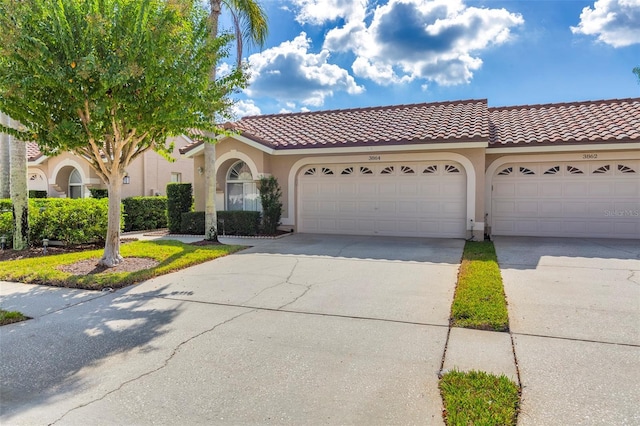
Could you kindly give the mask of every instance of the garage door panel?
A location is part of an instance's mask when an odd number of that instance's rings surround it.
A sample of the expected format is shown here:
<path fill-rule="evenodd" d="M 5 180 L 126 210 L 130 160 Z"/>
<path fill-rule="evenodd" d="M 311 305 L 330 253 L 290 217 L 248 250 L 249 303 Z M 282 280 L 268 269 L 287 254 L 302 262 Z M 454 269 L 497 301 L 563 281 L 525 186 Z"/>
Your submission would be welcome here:
<path fill-rule="evenodd" d="M 325 165 L 315 166 L 315 170 L 331 169 L 339 172 L 348 168 L 356 172 L 347 176 L 316 173 L 305 174 L 306 170 L 302 170 L 299 180 L 300 232 L 352 233 L 356 234 L 440 237 L 464 237 L 466 233 L 466 177 L 462 165 L 447 161 L 461 171 L 454 174 L 444 172 L 446 162 L 431 162 L 427 165 L 412 163 L 379 163 L 374 166 L 356 164 L 348 166 Z M 432 165 L 436 166 L 430 174 L 422 172 Z M 367 174 L 359 172 L 365 169 L 373 171 Z"/>
<path fill-rule="evenodd" d="M 640 174 L 635 171 L 640 169 L 640 161 L 624 161 L 625 168 L 621 166 L 622 162 L 610 161 L 564 163 L 560 162 L 532 164 L 508 164 L 500 168 L 501 175 L 497 173 L 492 177 L 491 232 L 496 235 L 532 235 L 582 237 L 640 238 Z M 535 174 L 522 172 L 527 168 Z"/>

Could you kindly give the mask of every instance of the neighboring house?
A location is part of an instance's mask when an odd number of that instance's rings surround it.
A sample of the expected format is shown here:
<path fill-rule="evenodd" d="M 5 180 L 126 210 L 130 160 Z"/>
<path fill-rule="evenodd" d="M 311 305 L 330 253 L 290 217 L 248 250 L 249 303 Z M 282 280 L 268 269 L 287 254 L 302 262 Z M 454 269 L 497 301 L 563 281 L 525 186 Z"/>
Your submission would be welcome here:
<path fill-rule="evenodd" d="M 57 197 L 80 198 L 90 196 L 89 188 L 107 188 L 85 160 L 73 154 L 66 152 L 56 156 L 49 157 L 42 154 L 35 143 L 29 142 L 27 147 L 28 163 L 28 190 L 46 190 L 49 197 Z M 174 143 L 174 151 L 172 157 L 177 160 L 171 163 L 158 154 L 152 151 L 147 152 L 133 161 L 126 169 L 127 174 L 123 180 L 122 197 L 141 196 L 166 195 L 166 185 L 171 182 L 193 182 L 194 172 L 192 160 L 180 156 L 179 149 L 188 145 L 193 142 L 184 136 L 170 138 Z"/>
<path fill-rule="evenodd" d="M 486 100 L 474 100 L 247 117 L 226 126 L 238 133 L 222 138 L 217 146 L 217 209 L 259 210 L 256 180 L 265 175 L 275 175 L 283 190 L 282 228 L 308 233 L 318 233 L 470 238 L 482 239 L 484 234 L 540 236 L 640 238 L 640 98 L 558 104 L 488 108 Z M 195 142 L 179 151 L 194 159 L 194 171 L 204 168 L 203 142 Z M 204 210 L 204 178 L 194 172 L 194 188 L 197 210 Z"/>

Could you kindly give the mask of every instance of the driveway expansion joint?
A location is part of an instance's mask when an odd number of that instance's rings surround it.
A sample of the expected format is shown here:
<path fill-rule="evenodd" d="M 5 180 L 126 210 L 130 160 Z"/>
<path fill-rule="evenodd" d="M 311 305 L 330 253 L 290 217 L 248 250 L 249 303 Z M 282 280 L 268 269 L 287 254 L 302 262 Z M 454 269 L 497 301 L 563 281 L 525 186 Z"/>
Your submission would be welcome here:
<path fill-rule="evenodd" d="M 116 388 L 109 391 L 100 397 L 79 405 L 68 410 L 58 418 L 49 424 L 48 426 L 52 426 L 60 421 L 70 413 L 78 409 L 86 407 L 102 400 L 108 396 L 117 392 L 127 385 L 136 382 L 144 377 L 149 376 L 167 367 L 171 361 L 182 347 L 197 338 L 214 331 L 218 328 L 227 324 L 244 315 L 254 312 L 253 310 L 248 310 L 217 324 L 212 327 L 197 334 L 181 342 L 174 348 L 169 356 L 161 365 L 154 369 L 141 374 L 134 378 L 125 381 Z"/>

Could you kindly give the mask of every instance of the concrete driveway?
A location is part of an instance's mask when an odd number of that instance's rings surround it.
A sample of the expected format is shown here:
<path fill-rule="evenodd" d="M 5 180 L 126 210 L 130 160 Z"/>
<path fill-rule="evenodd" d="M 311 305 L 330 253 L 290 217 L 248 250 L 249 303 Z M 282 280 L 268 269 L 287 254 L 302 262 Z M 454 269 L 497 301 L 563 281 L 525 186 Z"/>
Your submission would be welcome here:
<path fill-rule="evenodd" d="M 640 425 L 640 367 L 640 240 L 577 239 L 498 237 L 495 242 L 509 306 L 510 321 L 523 389 L 519 425 L 563 424 L 580 425 Z"/>
<path fill-rule="evenodd" d="M 17 307 L 36 319 L 0 328 L 0 360 L 1 424 L 442 424 L 437 378 L 447 335 L 448 317 L 464 241 L 308 235 L 294 235 L 282 239 L 252 242 L 254 248 L 109 294 L 0 283 L 3 309 Z"/>

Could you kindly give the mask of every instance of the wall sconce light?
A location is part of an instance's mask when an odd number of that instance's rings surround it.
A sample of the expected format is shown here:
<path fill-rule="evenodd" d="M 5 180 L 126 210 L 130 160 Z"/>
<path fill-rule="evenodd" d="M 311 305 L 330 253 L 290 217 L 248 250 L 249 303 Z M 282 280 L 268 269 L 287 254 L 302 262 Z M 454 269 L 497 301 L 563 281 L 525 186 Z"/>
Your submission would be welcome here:
<path fill-rule="evenodd" d="M 201 166 L 200 165 L 197 169 L 197 171 L 199 175 L 203 175 L 204 171 L 204 168 Z"/>
<path fill-rule="evenodd" d="M 130 177 L 127 173 L 123 178 L 123 184 L 130 184 Z"/>

